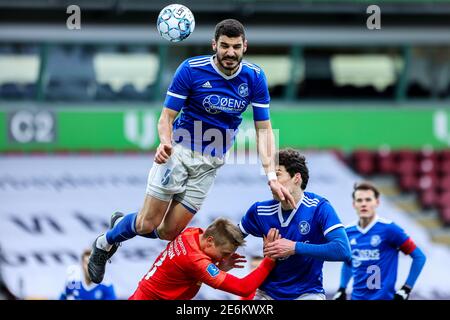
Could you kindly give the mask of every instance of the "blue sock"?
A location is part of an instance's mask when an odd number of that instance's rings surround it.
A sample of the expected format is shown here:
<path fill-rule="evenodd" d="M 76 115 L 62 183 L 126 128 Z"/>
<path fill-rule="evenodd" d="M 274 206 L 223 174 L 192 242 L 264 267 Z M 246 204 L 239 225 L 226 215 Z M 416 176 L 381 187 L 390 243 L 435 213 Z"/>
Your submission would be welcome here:
<path fill-rule="evenodd" d="M 124 216 L 111 230 L 107 231 L 106 235 L 106 239 L 109 244 L 119 243 L 125 241 L 134 237 L 137 235 L 135 227 L 136 220 L 138 212 L 130 214 Z"/>
<path fill-rule="evenodd" d="M 157 231 L 157 229 L 156 227 L 153 231 L 147 234 L 140 235 L 143 237 L 155 239 L 158 239 L 159 237 L 159 235 Z"/>

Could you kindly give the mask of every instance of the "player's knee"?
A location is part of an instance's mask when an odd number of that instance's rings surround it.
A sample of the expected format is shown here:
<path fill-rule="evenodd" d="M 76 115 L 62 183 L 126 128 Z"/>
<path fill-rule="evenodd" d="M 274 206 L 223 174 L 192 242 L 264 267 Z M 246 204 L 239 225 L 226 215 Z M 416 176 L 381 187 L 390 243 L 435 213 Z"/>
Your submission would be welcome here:
<path fill-rule="evenodd" d="M 159 225 L 160 221 L 158 221 L 155 218 L 146 216 L 142 214 L 139 214 L 136 219 L 136 226 L 135 226 L 137 234 L 145 234 L 149 233 L 155 229 Z"/>
<path fill-rule="evenodd" d="M 175 229 L 170 230 L 167 228 L 163 226 L 159 226 L 161 227 L 158 227 L 157 231 L 160 239 L 165 240 L 171 241 L 175 239 L 178 235 L 179 234 L 178 230 L 173 230 Z"/>

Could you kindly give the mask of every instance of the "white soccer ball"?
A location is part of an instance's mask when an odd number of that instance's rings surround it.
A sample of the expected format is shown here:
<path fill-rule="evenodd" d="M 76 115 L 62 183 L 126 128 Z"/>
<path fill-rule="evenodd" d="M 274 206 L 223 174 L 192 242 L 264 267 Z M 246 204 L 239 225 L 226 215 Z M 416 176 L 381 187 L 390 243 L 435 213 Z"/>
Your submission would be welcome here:
<path fill-rule="evenodd" d="M 172 42 L 179 42 L 185 39 L 194 31 L 195 27 L 195 21 L 194 16 L 190 10 L 190 9 L 183 5 L 179 4 L 171 4 L 162 9 L 158 16 L 157 23 L 157 28 L 160 35 L 165 39 Z"/>

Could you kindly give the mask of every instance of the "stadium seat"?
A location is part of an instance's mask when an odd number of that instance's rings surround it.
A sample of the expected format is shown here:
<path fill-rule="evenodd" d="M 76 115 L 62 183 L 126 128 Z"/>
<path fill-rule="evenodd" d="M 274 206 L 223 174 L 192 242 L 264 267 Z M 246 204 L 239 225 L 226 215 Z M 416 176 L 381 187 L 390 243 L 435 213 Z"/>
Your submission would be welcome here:
<path fill-rule="evenodd" d="M 89 101 L 94 99 L 95 95 L 96 88 L 95 83 L 86 79 L 70 80 L 51 79 L 46 90 L 46 98 L 52 101 Z"/>
<path fill-rule="evenodd" d="M 426 97 L 430 97 L 431 94 L 429 90 L 426 89 L 418 83 L 414 82 L 408 86 L 407 92 L 407 96 L 409 97 L 413 97 L 417 98 L 419 97 L 423 98 Z"/>
<path fill-rule="evenodd" d="M 439 152 L 439 157 L 441 160 L 442 161 L 450 161 L 450 150 L 448 149 L 444 149 Z"/>
<path fill-rule="evenodd" d="M 404 192 L 410 192 L 415 191 L 419 189 L 419 179 L 418 179 L 416 174 L 412 173 L 408 173 L 410 174 L 403 174 L 398 178 L 398 182 L 400 189 Z"/>
<path fill-rule="evenodd" d="M 429 157 L 431 158 L 422 158 L 419 163 L 418 168 L 418 173 L 421 174 L 428 174 L 437 175 L 438 171 L 438 162 L 437 157 L 433 158 Z"/>
<path fill-rule="evenodd" d="M 361 174 L 365 175 L 369 175 L 373 174 L 375 170 L 374 155 L 372 151 L 366 150 L 356 150 L 353 154 L 353 164 L 356 171 Z"/>
<path fill-rule="evenodd" d="M 434 160 L 438 160 L 438 156 L 439 156 L 438 152 L 430 148 L 425 148 L 420 151 L 419 151 L 418 155 L 420 160 L 424 160 L 429 159 Z"/>
<path fill-rule="evenodd" d="M 447 206 L 439 210 L 439 214 L 440 218 L 444 225 L 449 226 L 450 226 L 450 206 Z"/>
<path fill-rule="evenodd" d="M 437 204 L 438 208 L 441 209 L 448 207 L 450 207 L 450 191 L 446 191 L 438 195 Z"/>
<path fill-rule="evenodd" d="M 407 149 L 403 149 L 395 152 L 395 156 L 398 161 L 416 161 L 418 158 L 418 153 L 415 151 Z"/>
<path fill-rule="evenodd" d="M 28 83 L 24 85 L 23 96 L 26 99 L 33 99 L 36 97 L 37 89 L 37 85 L 34 83 Z"/>
<path fill-rule="evenodd" d="M 97 85 L 96 96 L 96 100 L 105 101 L 112 100 L 116 97 L 118 93 L 114 91 L 113 90 L 110 84 L 106 83 L 107 84 L 99 84 Z"/>
<path fill-rule="evenodd" d="M 144 95 L 143 93 L 136 90 L 135 86 L 129 83 L 126 83 L 122 88 L 119 93 L 118 97 L 122 100 L 134 100 L 132 101 L 141 100 L 146 100 L 144 99 Z"/>
<path fill-rule="evenodd" d="M 419 197 L 419 201 L 421 205 L 424 209 L 431 209 L 436 207 L 437 205 L 438 197 L 438 193 L 433 189 L 427 189 L 420 192 Z"/>
<path fill-rule="evenodd" d="M 419 179 L 417 177 L 414 173 L 409 173 L 411 174 L 404 174 L 400 175 L 398 180 L 400 189 L 405 192 L 412 192 L 417 190 L 418 188 L 418 183 Z"/>
<path fill-rule="evenodd" d="M 441 175 L 445 175 L 450 174 L 450 159 L 446 159 L 448 160 L 441 160 L 437 167 L 438 170 Z"/>
<path fill-rule="evenodd" d="M 438 188 L 443 192 L 450 191 L 450 175 L 446 175 L 441 177 L 440 177 L 438 181 Z"/>
<path fill-rule="evenodd" d="M 394 156 L 394 154 L 388 150 L 381 150 L 377 152 L 377 156 L 378 172 L 382 174 L 391 174 L 395 172 L 396 166 L 396 162 Z"/>
<path fill-rule="evenodd" d="M 18 99 L 23 98 L 24 94 L 24 90 L 23 87 L 18 84 L 14 83 L 5 83 L 0 86 L 0 98 L 3 99 Z"/>
<path fill-rule="evenodd" d="M 399 159 L 396 166 L 395 171 L 398 175 L 412 175 L 416 174 L 419 170 L 419 165 L 416 159 L 403 158 L 405 159 Z"/>
<path fill-rule="evenodd" d="M 425 175 L 423 175 L 419 177 L 418 186 L 420 190 L 435 189 L 437 189 L 438 185 L 438 176 L 429 174 Z"/>

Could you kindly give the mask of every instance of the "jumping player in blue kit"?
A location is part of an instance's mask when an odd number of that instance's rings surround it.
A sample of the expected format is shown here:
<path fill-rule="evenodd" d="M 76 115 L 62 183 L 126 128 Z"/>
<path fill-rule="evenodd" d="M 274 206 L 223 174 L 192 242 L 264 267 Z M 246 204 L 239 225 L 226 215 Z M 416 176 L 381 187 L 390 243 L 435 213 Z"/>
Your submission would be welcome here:
<path fill-rule="evenodd" d="M 242 120 L 242 114 L 251 104 L 257 137 L 258 152 L 272 192 L 295 207 L 293 196 L 278 181 L 275 172 L 275 144 L 269 114 L 270 99 L 265 74 L 261 68 L 242 59 L 247 49 L 247 42 L 242 24 L 235 19 L 228 19 L 217 24 L 212 45 L 215 54 L 211 56 L 201 56 L 188 59 L 179 66 L 168 90 L 158 125 L 160 143 L 157 149 L 153 165 L 149 173 L 145 199 L 143 206 L 139 212 L 125 215 L 119 212 L 114 214 L 111 219 L 110 230 L 95 239 L 89 262 L 89 274 L 94 283 L 100 283 L 104 277 L 106 261 L 115 253 L 120 243 L 139 235 L 145 237 L 172 240 L 182 231 L 200 208 L 214 181 L 217 171 L 224 163 L 225 153 L 233 144 L 239 126 Z"/>
<path fill-rule="evenodd" d="M 256 292 L 255 299 L 297 300 L 324 300 L 325 296 L 322 281 L 322 273 L 323 261 L 350 261 L 351 257 L 349 243 L 342 224 L 331 204 L 324 198 L 316 194 L 305 191 L 309 178 L 309 173 L 304 156 L 292 149 L 283 149 L 278 152 L 276 171 L 278 181 L 290 191 L 297 205 L 294 209 L 290 204 L 274 195 L 274 200 L 257 202 L 252 205 L 240 222 L 241 231 L 245 234 L 261 237 L 266 234 L 270 228 L 277 228 L 282 238 L 264 247 L 264 255 L 273 258 L 278 258 L 276 266 L 265 281 Z"/>
<path fill-rule="evenodd" d="M 354 207 L 359 217 L 359 221 L 346 228 L 352 251 L 352 263 L 344 263 L 341 274 L 341 282 L 340 287 L 334 297 L 335 300 L 346 300 L 346 294 L 345 290 L 352 276 L 354 280 L 351 300 L 407 300 L 412 289 L 426 261 L 426 257 L 409 236 L 396 224 L 380 217 L 375 213 L 379 203 L 379 194 L 378 188 L 367 182 L 355 185 L 352 195 Z M 398 256 L 400 251 L 408 255 L 413 259 L 409 274 L 404 285 L 396 293 L 395 286 L 397 278 Z"/>

